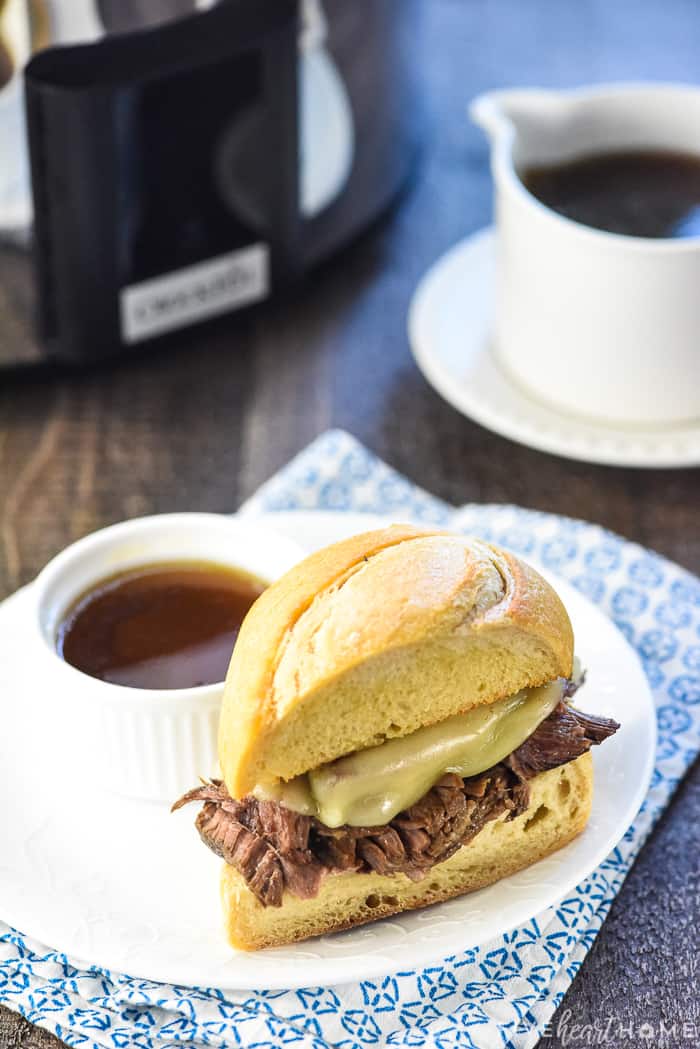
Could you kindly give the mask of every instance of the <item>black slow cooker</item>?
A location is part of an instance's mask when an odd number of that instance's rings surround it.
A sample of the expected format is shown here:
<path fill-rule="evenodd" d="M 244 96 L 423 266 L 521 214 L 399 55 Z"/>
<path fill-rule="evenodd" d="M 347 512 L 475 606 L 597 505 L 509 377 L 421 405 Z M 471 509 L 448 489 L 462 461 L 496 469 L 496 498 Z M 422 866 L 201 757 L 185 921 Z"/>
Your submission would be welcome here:
<path fill-rule="evenodd" d="M 178 331 L 262 303 L 348 241 L 388 204 L 413 166 L 420 126 L 415 71 L 419 0 L 104 0 L 63 0 L 71 6 L 72 40 L 76 35 L 76 5 L 86 5 L 85 38 L 77 43 L 63 41 L 35 53 L 25 73 L 41 335 L 47 354 L 69 361 L 91 360 L 159 342 Z M 54 39 L 61 41 L 61 1 L 53 3 Z"/>

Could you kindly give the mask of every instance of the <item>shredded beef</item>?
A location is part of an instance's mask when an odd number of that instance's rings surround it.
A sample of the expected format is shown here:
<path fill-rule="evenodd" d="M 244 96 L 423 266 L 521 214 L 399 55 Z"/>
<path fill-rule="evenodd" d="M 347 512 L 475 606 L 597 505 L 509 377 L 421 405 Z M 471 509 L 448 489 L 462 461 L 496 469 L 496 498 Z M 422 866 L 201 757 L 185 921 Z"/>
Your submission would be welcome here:
<path fill-rule="evenodd" d="M 280 906 L 285 880 L 280 859 L 274 849 L 265 839 L 253 833 L 213 800 L 207 800 L 196 821 L 196 825 L 203 840 L 209 847 L 240 872 L 256 896 L 264 903 Z"/>
<path fill-rule="evenodd" d="M 299 898 L 312 898 L 317 895 L 322 876 L 327 870 L 308 847 L 312 818 L 291 811 L 274 802 L 259 801 L 250 795 L 241 801 L 232 799 L 221 781 L 215 780 L 186 793 L 172 808 L 176 809 L 193 800 L 204 800 L 204 805 L 196 820 L 196 826 L 204 842 L 243 876 L 251 890 L 264 905 L 280 906 L 285 887 Z"/>
<path fill-rule="evenodd" d="M 184 795 L 172 809 L 198 799 L 205 803 L 195 823 L 204 842 L 242 875 L 252 892 L 266 906 L 281 906 L 284 889 L 301 898 L 316 897 L 322 879 L 329 871 L 375 872 L 385 876 L 402 873 L 417 881 L 434 865 L 443 862 L 476 836 L 486 823 L 506 813 L 509 820 L 521 815 L 529 807 L 529 780 L 539 773 L 574 760 L 618 730 L 616 721 L 584 714 L 561 702 L 521 746 L 498 764 L 476 776 L 464 779 L 453 773 L 446 774 L 418 801 L 384 826 L 328 828 L 313 817 L 296 813 L 273 801 L 260 801 L 250 795 L 239 802 L 231 798 L 221 780 L 206 783 Z"/>
<path fill-rule="evenodd" d="M 526 780 L 541 772 L 561 765 L 582 755 L 593 745 L 598 744 L 616 731 L 618 725 L 614 720 L 583 714 L 562 702 L 538 727 L 530 737 L 505 759 L 504 763 L 522 780 Z"/>

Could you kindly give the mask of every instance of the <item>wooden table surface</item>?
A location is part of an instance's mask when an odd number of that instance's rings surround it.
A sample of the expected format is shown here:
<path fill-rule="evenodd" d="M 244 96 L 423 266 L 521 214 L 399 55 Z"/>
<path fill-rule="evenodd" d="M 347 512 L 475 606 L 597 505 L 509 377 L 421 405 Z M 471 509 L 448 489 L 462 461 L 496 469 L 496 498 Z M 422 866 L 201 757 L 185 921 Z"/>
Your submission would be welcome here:
<path fill-rule="evenodd" d="M 210 335 L 194 334 L 183 348 L 78 375 L 43 372 L 0 376 L 0 597 L 26 582 L 64 545 L 94 529 L 129 516 L 176 510 L 231 511 L 287 459 L 328 426 L 345 427 L 408 477 L 450 501 L 505 501 L 596 521 L 695 570 L 700 569 L 699 470 L 621 470 L 570 462 L 516 446 L 461 417 L 428 388 L 411 360 L 404 322 L 412 291 L 425 268 L 458 238 L 490 222 L 490 188 L 485 141 L 466 121 L 465 102 L 482 88 L 518 83 L 567 84 L 609 79 L 699 79 L 700 75 L 700 7 L 691 0 L 584 0 L 564 4 L 543 0 L 430 0 L 415 55 L 424 70 L 431 117 L 423 165 L 398 208 L 343 255 L 308 279 L 295 298 Z M 639 858 L 542 1045 L 576 1047 L 592 1043 L 574 1024 L 604 1026 L 609 1016 L 616 1018 L 608 1044 L 639 1045 L 638 1026 L 647 1022 L 656 1033 L 647 1044 L 685 1047 L 700 1042 L 697 945 L 700 916 L 700 768 L 696 762 Z M 31 351 L 31 289 L 25 255 L 9 249 L 0 252 L 0 322 L 5 342 Z M 0 1047 L 56 1045 L 56 1039 L 0 1008 Z M 661 1024 L 677 1034 L 662 1041 Z"/>

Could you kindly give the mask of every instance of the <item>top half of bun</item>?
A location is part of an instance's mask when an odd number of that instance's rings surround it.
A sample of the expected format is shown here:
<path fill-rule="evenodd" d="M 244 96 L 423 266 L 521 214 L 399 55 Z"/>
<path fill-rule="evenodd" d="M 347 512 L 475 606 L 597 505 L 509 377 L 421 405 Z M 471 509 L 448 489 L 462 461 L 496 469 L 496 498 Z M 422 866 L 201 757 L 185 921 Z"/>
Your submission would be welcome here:
<path fill-rule="evenodd" d="M 473 538 L 398 525 L 349 538 L 311 555 L 262 593 L 242 625 L 227 676 L 219 730 L 219 757 L 225 783 L 233 797 L 242 797 L 256 785 L 286 780 L 346 754 L 410 732 L 476 706 L 572 673 L 573 637 L 570 621 L 558 595 L 535 571 L 509 553 Z"/>

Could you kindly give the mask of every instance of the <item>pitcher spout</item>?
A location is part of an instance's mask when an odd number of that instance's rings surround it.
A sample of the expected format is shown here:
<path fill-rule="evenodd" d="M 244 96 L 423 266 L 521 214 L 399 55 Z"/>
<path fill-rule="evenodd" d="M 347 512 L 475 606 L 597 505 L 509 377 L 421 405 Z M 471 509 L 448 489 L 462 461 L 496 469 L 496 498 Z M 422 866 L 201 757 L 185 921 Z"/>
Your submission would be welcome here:
<path fill-rule="evenodd" d="M 471 120 L 485 132 L 493 145 L 499 142 L 510 142 L 515 134 L 527 127 L 531 127 L 539 123 L 549 123 L 566 102 L 566 97 L 562 92 L 531 88 L 523 89 L 506 89 L 487 92 L 478 96 L 470 103 L 468 111 Z"/>

